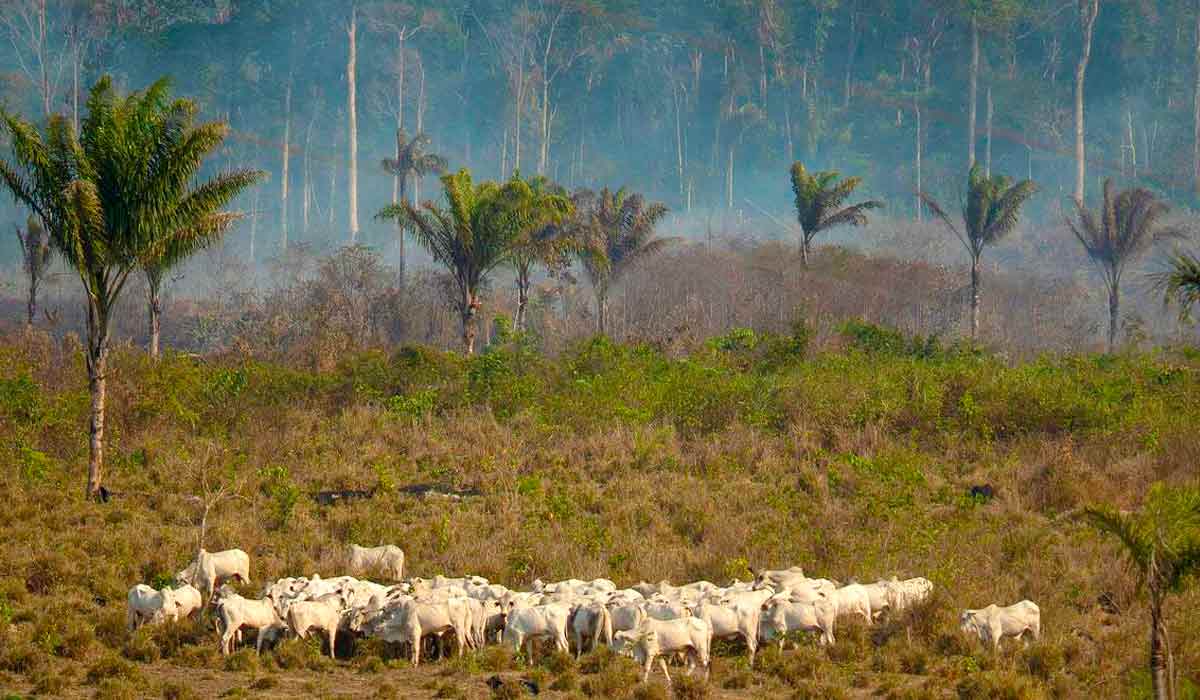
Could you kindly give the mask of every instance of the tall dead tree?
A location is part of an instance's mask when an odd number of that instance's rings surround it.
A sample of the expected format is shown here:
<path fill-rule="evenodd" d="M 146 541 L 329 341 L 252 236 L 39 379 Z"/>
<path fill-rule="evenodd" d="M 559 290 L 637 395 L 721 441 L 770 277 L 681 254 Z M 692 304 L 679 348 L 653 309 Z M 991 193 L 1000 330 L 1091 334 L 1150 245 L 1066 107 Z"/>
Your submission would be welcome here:
<path fill-rule="evenodd" d="M 1074 107 L 1076 173 L 1074 193 L 1073 197 L 1077 206 L 1083 206 L 1085 190 L 1085 138 L 1084 115 L 1084 87 L 1086 72 L 1090 58 L 1095 25 L 1099 9 L 1099 0 L 1078 0 L 1081 35 L 1081 53 L 1076 67 L 1074 93 L 1075 102 Z"/>
<path fill-rule="evenodd" d="M 348 150 L 348 180 L 347 191 L 350 240 L 352 245 L 357 243 L 359 231 L 358 206 L 358 180 L 357 173 L 358 155 L 357 132 L 357 88 L 356 79 L 357 57 L 357 3 L 352 3 L 346 30 L 348 38 L 348 53 L 346 74 L 347 78 Z"/>
<path fill-rule="evenodd" d="M 35 215 L 29 215 L 24 231 L 17 225 L 15 229 L 22 253 L 22 266 L 28 277 L 27 320 L 27 327 L 32 327 L 36 317 L 38 289 L 52 258 L 52 251 L 47 233 Z"/>
<path fill-rule="evenodd" d="M 970 22 L 971 59 L 969 75 L 968 118 L 968 169 L 974 166 L 976 161 L 977 106 L 978 98 L 978 82 L 980 59 L 979 30 L 977 14 L 972 11 Z"/>

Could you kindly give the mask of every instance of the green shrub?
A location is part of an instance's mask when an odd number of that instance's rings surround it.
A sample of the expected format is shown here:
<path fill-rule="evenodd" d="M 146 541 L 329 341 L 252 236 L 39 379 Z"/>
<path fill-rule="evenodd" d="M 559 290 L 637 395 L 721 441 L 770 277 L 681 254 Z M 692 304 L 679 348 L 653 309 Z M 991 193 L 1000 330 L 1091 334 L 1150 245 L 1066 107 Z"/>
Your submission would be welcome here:
<path fill-rule="evenodd" d="M 956 689 L 960 700 L 1039 700 L 1045 696 L 1029 679 L 1009 671 L 984 671 L 967 676 L 958 683 Z"/>
<path fill-rule="evenodd" d="M 151 629 L 154 625 L 148 625 L 139 629 L 130 636 L 124 646 L 123 655 L 130 660 L 149 663 L 155 662 L 161 658 L 161 652 L 154 640 Z"/>
<path fill-rule="evenodd" d="M 693 675 L 678 674 L 673 678 L 672 689 L 673 700 L 708 700 L 711 696 L 711 690 L 707 680 L 702 678 L 699 674 Z"/>
<path fill-rule="evenodd" d="M 812 682 L 803 682 L 797 685 L 790 700 L 846 700 L 850 697 L 847 692 L 839 686 Z"/>
<path fill-rule="evenodd" d="M 62 696 L 70 683 L 70 675 L 63 669 L 55 669 L 54 671 L 40 670 L 32 674 L 30 678 L 33 684 L 32 691 L 33 695 L 46 696 Z"/>
<path fill-rule="evenodd" d="M 252 649 L 246 648 L 234 652 L 233 654 L 226 656 L 223 664 L 226 671 L 245 673 L 256 673 L 259 667 L 259 658 L 257 652 Z"/>
<path fill-rule="evenodd" d="M 252 682 L 249 686 L 250 690 L 261 691 L 266 691 L 276 688 L 279 684 L 279 680 L 275 676 L 269 675 L 265 675 L 259 677 Z"/>
<path fill-rule="evenodd" d="M 669 696 L 668 690 L 662 683 L 651 680 L 650 682 L 638 685 L 632 689 L 632 700 L 667 700 Z"/>
<path fill-rule="evenodd" d="M 115 654 L 110 654 L 105 655 L 90 666 L 87 671 L 85 677 L 86 682 L 91 685 L 97 685 L 103 680 L 109 679 L 126 680 L 132 681 L 140 679 L 140 673 L 135 665 Z"/>
<path fill-rule="evenodd" d="M 137 700 L 140 694 L 135 684 L 127 680 L 116 678 L 107 678 L 100 682 L 94 696 L 95 700 Z"/>

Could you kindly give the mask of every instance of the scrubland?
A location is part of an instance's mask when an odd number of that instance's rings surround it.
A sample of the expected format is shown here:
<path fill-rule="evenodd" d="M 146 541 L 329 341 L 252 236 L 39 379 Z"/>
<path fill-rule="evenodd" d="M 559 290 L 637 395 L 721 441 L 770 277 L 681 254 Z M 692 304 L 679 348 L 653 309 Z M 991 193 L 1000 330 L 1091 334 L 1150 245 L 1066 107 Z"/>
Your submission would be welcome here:
<path fill-rule="evenodd" d="M 816 345 L 803 319 L 776 336 L 736 330 L 681 352 L 653 344 L 615 344 L 601 337 L 577 342 L 550 358 L 503 329 L 486 353 L 469 359 L 419 346 L 346 353 L 328 368 L 256 358 L 247 353 L 167 354 L 157 365 L 132 346 L 115 351 L 109 397 L 108 504 L 84 501 L 88 398 L 83 356 L 75 344 L 35 333 L 11 333 L 0 344 L 0 690 L 9 694 L 69 697 L 489 697 L 488 676 L 535 678 L 547 697 L 684 698 L 1107 698 L 1148 696 L 1146 607 L 1116 548 L 1077 517 L 1092 502 L 1135 508 L 1149 484 L 1194 482 L 1200 462 L 1200 356 L 1184 351 L 1147 354 L 1047 356 L 1021 361 L 850 321 Z M 238 546 L 252 555 L 250 595 L 280 575 L 340 574 L 346 544 L 396 543 L 406 550 L 410 575 L 474 573 L 514 587 L 540 579 L 609 577 L 626 586 L 639 580 L 749 579 L 751 567 L 801 565 L 812 575 L 866 582 L 889 576 L 926 576 L 937 588 L 930 605 L 871 628 L 846 622 L 829 650 L 801 638 L 799 650 L 767 651 L 750 670 L 738 645 L 719 645 L 710 682 L 638 685 L 631 662 L 600 652 L 575 661 L 547 653 L 534 667 L 498 648 L 413 669 L 375 641 L 347 643 L 336 662 L 320 658 L 316 645 L 291 640 L 257 658 L 250 649 L 223 660 L 212 632 L 190 622 L 125 633 L 124 597 L 133 582 L 162 585 L 195 554 L 204 502 L 210 504 L 204 543 L 210 550 Z M 1043 639 L 994 656 L 956 630 L 960 609 L 1032 599 L 1042 608 Z M 1168 619 L 1182 697 L 1194 697 L 1200 682 L 1200 637 L 1193 620 L 1200 593 L 1173 598 Z M 374 498 L 331 507 L 317 505 L 311 494 L 328 489 L 376 489 Z M 480 492 L 463 498 L 412 497 L 403 488 L 418 483 Z M 970 486 L 988 484 L 996 491 L 991 500 L 969 496 Z"/>

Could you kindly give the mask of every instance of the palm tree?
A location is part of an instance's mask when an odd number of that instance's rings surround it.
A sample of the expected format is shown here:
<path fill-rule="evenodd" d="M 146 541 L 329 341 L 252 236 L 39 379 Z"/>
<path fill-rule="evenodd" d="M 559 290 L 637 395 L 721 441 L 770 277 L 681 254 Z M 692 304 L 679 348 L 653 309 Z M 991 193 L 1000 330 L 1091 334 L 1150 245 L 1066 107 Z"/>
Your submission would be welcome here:
<path fill-rule="evenodd" d="M 1170 258 L 1168 271 L 1157 276 L 1157 284 L 1164 291 L 1164 303 L 1176 302 L 1180 307 L 1180 320 L 1189 318 L 1192 307 L 1200 302 L 1200 258 L 1184 253 L 1177 253 Z"/>
<path fill-rule="evenodd" d="M 81 277 L 87 304 L 87 364 L 90 396 L 90 452 L 87 493 L 92 499 L 100 496 L 103 460 L 107 369 L 111 316 L 130 274 L 138 267 L 158 261 L 176 242 L 207 238 L 227 228 L 237 217 L 221 210 L 232 198 L 263 175 L 254 171 L 232 172 L 202 183 L 193 181 L 205 157 L 221 144 L 229 129 L 222 123 L 192 125 L 197 108 L 190 100 L 170 100 L 168 82 L 162 79 L 145 90 L 122 97 L 116 93 L 110 78 L 104 76 L 91 90 L 87 103 L 88 113 L 77 136 L 69 119 L 59 114 L 50 117 L 43 133 L 19 117 L 0 111 L 0 121 L 9 136 L 12 158 L 0 161 L 0 178 L 13 194 L 41 219 L 56 250 Z"/>
<path fill-rule="evenodd" d="M 1139 580 L 1139 584 L 1149 595 L 1151 621 L 1149 664 L 1155 699 L 1173 698 L 1173 665 L 1163 608 L 1168 595 L 1182 593 L 1190 578 L 1200 573 L 1200 487 L 1170 488 L 1162 484 L 1156 484 L 1151 487 L 1140 513 L 1128 513 L 1105 507 L 1085 509 L 1086 516 L 1099 531 L 1116 537 L 1122 545 L 1125 556 Z"/>
<path fill-rule="evenodd" d="M 676 242 L 678 238 L 657 238 L 654 234 L 657 225 L 669 210 L 662 203 L 647 203 L 641 195 L 630 193 L 624 188 L 614 191 L 605 188 L 597 195 L 584 191 L 576 194 L 577 212 L 572 224 L 576 238 L 582 243 L 578 255 L 594 291 L 597 307 L 598 333 L 607 333 L 607 305 L 609 293 L 627 271 Z"/>
<path fill-rule="evenodd" d="M 19 226 L 15 227 L 22 254 L 22 266 L 29 278 L 27 309 L 27 327 L 32 328 L 36 317 L 37 295 L 41 280 L 53 257 L 53 252 L 45 230 L 35 215 L 29 215 L 24 232 Z"/>
<path fill-rule="evenodd" d="M 383 171 L 393 175 L 396 185 L 393 205 L 407 201 L 408 184 L 411 177 L 423 177 L 433 174 L 441 175 L 445 172 L 448 164 L 445 158 L 437 154 L 426 152 L 431 140 L 426 134 L 420 133 L 409 139 L 404 129 L 398 129 L 396 135 L 396 157 L 382 160 Z M 405 230 L 402 224 L 398 223 L 399 249 L 399 282 L 402 290 L 404 286 L 406 266 L 405 261 Z"/>
<path fill-rule="evenodd" d="M 1024 180 L 1015 184 L 1006 175 L 987 176 L 977 162 L 969 170 L 966 200 L 962 207 L 964 230 L 959 230 L 942 207 L 930 196 L 923 192 L 918 193 L 919 198 L 949 228 L 965 247 L 971 260 L 971 337 L 976 338 L 979 328 L 980 259 L 985 248 L 996 243 L 1011 233 L 1017 224 L 1021 207 L 1038 190 L 1031 180 Z"/>
<path fill-rule="evenodd" d="M 515 327 L 519 332 L 525 329 L 526 313 L 534 266 L 541 264 L 553 269 L 564 269 L 569 265 L 567 255 L 577 248 L 576 241 L 562 225 L 574 211 L 573 202 L 564 189 L 551 183 L 545 176 L 537 176 L 526 181 L 517 174 L 503 187 L 506 207 L 516 218 L 515 223 L 518 228 L 518 237 L 514 240 L 509 259 L 515 271 L 518 295 Z"/>
<path fill-rule="evenodd" d="M 404 228 L 411 231 L 419 243 L 452 274 L 459 297 L 458 308 L 461 316 L 464 350 L 469 355 L 474 353 L 477 315 L 481 306 L 480 292 L 492 270 L 508 261 L 513 244 L 520 233 L 510 213 L 505 211 L 501 187 L 490 181 L 474 184 L 469 170 L 463 169 L 456 173 L 444 175 L 441 179 L 448 206 L 444 209 L 427 201 L 418 208 L 405 201 L 385 208 L 376 215 L 378 219 L 394 219 Z"/>
<path fill-rule="evenodd" d="M 1120 289 L 1123 276 L 1128 265 L 1142 257 L 1157 241 L 1184 236 L 1181 229 L 1161 223 L 1169 211 L 1169 207 L 1144 188 L 1132 188 L 1116 192 L 1110 178 L 1104 182 L 1102 207 L 1096 214 L 1077 204 L 1077 221 L 1068 219 L 1067 224 L 1090 258 L 1102 271 L 1109 296 L 1108 350 L 1114 351 L 1119 321 Z"/>
<path fill-rule="evenodd" d="M 802 163 L 796 161 L 790 170 L 795 205 L 801 230 L 801 246 L 802 264 L 807 267 L 809 259 L 812 240 L 820 233 L 841 225 L 863 226 L 867 223 L 866 211 L 884 206 L 882 202 L 870 200 L 842 208 L 843 204 L 861 182 L 860 177 L 848 177 L 838 182 L 840 175 L 835 170 L 809 173 Z"/>

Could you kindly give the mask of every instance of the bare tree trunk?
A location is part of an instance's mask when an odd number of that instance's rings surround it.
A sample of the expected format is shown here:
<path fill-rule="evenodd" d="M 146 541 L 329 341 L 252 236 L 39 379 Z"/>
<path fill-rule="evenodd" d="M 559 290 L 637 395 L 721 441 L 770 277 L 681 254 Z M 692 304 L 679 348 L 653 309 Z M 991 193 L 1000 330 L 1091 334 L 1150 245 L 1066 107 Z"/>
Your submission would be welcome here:
<path fill-rule="evenodd" d="M 857 18 L 857 8 L 851 5 L 849 19 L 849 35 L 847 57 L 844 78 L 844 95 L 843 108 L 849 108 L 851 98 L 853 90 L 852 79 L 852 72 L 854 63 L 854 59 L 857 52 L 858 36 L 859 32 Z"/>
<path fill-rule="evenodd" d="M 291 119 L 291 102 L 293 82 L 291 74 L 289 74 L 285 92 L 285 125 L 282 149 L 281 182 L 280 202 L 281 210 L 280 216 L 281 232 L 281 250 L 286 252 L 289 242 L 288 218 L 289 200 L 290 135 Z"/>
<path fill-rule="evenodd" d="M 734 206 L 733 190 L 734 184 L 734 147 L 731 141 L 728 153 L 728 161 L 726 175 L 726 186 L 727 208 L 732 210 Z"/>
<path fill-rule="evenodd" d="M 418 94 L 417 98 L 415 127 L 418 134 L 424 133 L 425 89 L 425 69 L 419 51 L 417 55 L 418 71 Z M 414 201 L 419 201 L 421 196 L 421 190 L 422 178 L 418 175 L 413 178 L 413 197 Z"/>
<path fill-rule="evenodd" d="M 976 145 L 978 81 L 980 57 L 979 34 L 977 16 L 972 12 L 970 23 L 971 45 L 971 59 L 969 75 L 968 120 L 968 168 L 974 167 L 976 160 Z"/>
<path fill-rule="evenodd" d="M 918 96 L 914 95 L 915 130 L 916 134 L 915 162 L 916 182 L 916 192 L 921 192 L 923 188 L 922 177 L 922 158 L 923 154 L 922 139 L 922 115 L 920 101 Z M 919 194 L 916 198 L 916 219 L 919 224 L 923 221 L 923 207 Z"/>
<path fill-rule="evenodd" d="M 86 496 L 91 499 L 99 500 L 102 482 L 105 420 L 108 347 L 108 321 L 107 312 L 97 306 L 95 301 L 89 301 L 88 322 L 89 330 L 87 364 L 91 402 L 89 425 L 89 464 Z"/>
<path fill-rule="evenodd" d="M 809 236 L 803 232 L 801 234 L 801 259 L 802 267 L 808 268 L 810 255 L 810 246 L 811 244 Z"/>
<path fill-rule="evenodd" d="M 304 234 L 308 233 L 310 225 L 310 212 L 313 196 L 313 186 L 311 180 L 311 164 L 312 132 L 315 124 L 316 110 L 314 109 L 306 129 L 303 165 L 302 222 Z"/>
<path fill-rule="evenodd" d="M 38 287 L 40 282 L 39 275 L 36 271 L 31 271 L 27 305 L 27 327 L 32 328 L 36 317 L 37 295 Z"/>
<path fill-rule="evenodd" d="M 348 142 L 349 152 L 348 175 L 348 210 L 351 244 L 356 244 L 359 231 L 357 165 L 358 157 L 357 134 L 356 74 L 357 54 L 356 38 L 357 30 L 357 4 L 352 5 L 350 18 L 347 26 L 348 44 L 347 76 L 348 94 L 347 98 L 348 120 Z"/>
<path fill-rule="evenodd" d="M 672 80 L 671 86 L 672 90 L 673 104 L 675 111 L 676 166 L 680 196 L 683 198 L 685 193 L 683 148 L 680 99 L 678 85 Z"/>
<path fill-rule="evenodd" d="M 986 121 L 985 128 L 986 132 L 985 143 L 985 176 L 991 177 L 992 161 L 992 141 L 994 108 L 992 92 L 992 87 L 989 85 L 986 92 Z"/>
<path fill-rule="evenodd" d="M 979 325 L 980 285 L 980 259 L 978 255 L 972 256 L 971 277 L 970 325 L 971 338 L 974 340 L 978 337 Z"/>
<path fill-rule="evenodd" d="M 1084 117 L 1084 87 L 1086 71 L 1090 57 L 1095 23 L 1098 13 L 1099 0 L 1079 0 L 1080 19 L 1082 38 L 1082 51 L 1075 72 L 1075 140 L 1076 176 L 1074 198 L 1078 206 L 1083 206 L 1085 190 L 1085 140 Z"/>
<path fill-rule="evenodd" d="M 1195 38 L 1195 53 L 1193 111 L 1193 168 L 1194 188 L 1196 192 L 1200 194 L 1200 0 L 1197 0 L 1195 9 L 1196 13 Z"/>
<path fill-rule="evenodd" d="M 398 250 L 398 277 L 399 289 L 404 290 L 406 283 L 406 232 L 403 225 L 397 222 Z M 408 175 L 405 174 L 398 177 L 399 185 L 398 197 L 400 202 L 408 202 L 407 188 L 408 180 Z M 397 157 L 399 158 L 401 146 L 400 145 L 400 133 L 398 130 L 397 135 Z"/>

